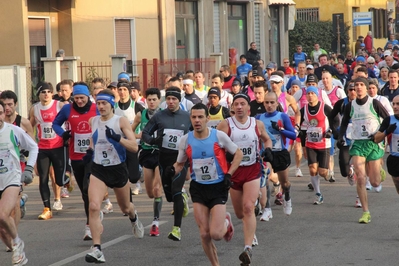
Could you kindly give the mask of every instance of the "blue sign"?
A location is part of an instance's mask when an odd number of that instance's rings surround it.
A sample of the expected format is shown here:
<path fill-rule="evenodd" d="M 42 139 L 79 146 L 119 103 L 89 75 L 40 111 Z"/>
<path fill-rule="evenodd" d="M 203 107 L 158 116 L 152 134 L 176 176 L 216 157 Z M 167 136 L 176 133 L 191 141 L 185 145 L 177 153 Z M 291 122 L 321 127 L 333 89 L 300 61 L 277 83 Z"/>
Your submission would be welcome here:
<path fill-rule="evenodd" d="M 353 25 L 355 26 L 368 25 L 372 25 L 372 20 L 370 19 L 354 19 L 353 21 Z"/>

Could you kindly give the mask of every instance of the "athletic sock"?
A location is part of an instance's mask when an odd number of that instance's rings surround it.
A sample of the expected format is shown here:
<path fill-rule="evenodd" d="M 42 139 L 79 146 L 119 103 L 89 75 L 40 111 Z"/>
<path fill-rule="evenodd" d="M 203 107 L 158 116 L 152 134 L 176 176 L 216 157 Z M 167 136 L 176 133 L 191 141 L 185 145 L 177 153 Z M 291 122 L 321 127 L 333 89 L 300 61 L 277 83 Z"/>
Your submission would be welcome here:
<path fill-rule="evenodd" d="M 105 205 L 106 204 L 110 204 L 111 203 L 109 198 L 108 198 L 104 200 Z"/>
<path fill-rule="evenodd" d="M 270 208 L 270 202 L 271 192 L 270 185 L 267 185 L 267 197 L 266 208 Z"/>
<path fill-rule="evenodd" d="M 94 244 L 93 247 L 98 248 L 101 252 L 101 245 L 97 244 Z"/>
<path fill-rule="evenodd" d="M 159 198 L 154 198 L 153 208 L 154 214 L 154 218 L 157 218 L 157 220 L 160 216 L 161 211 L 162 207 L 162 203 L 163 201 L 162 197 L 157 197 Z"/>
<path fill-rule="evenodd" d="M 316 193 L 320 193 L 320 180 L 318 175 L 314 176 L 309 177 L 311 178 L 311 182 L 314 188 L 314 190 Z"/>

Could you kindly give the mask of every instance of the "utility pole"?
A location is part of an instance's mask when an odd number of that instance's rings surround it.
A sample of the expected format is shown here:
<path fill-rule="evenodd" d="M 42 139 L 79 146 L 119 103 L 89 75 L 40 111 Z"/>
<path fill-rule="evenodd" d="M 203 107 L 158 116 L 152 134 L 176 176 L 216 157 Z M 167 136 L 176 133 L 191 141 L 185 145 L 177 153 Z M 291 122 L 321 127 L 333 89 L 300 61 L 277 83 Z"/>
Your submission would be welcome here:
<path fill-rule="evenodd" d="M 336 15 L 337 19 L 336 18 L 337 26 L 337 55 L 341 54 L 340 53 L 340 22 L 339 24 L 340 20 L 340 15 Z"/>

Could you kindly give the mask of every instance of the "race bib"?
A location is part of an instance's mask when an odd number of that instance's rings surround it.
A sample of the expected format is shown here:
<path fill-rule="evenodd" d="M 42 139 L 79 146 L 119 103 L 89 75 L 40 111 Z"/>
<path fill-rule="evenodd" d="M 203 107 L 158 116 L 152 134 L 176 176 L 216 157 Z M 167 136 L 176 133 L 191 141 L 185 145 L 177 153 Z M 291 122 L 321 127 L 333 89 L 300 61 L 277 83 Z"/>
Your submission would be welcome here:
<path fill-rule="evenodd" d="M 52 127 L 52 123 L 43 123 L 40 125 L 41 131 L 41 137 L 44 139 L 54 139 L 56 137 L 56 133 L 54 131 Z"/>
<path fill-rule="evenodd" d="M 104 143 L 98 144 L 98 142 L 95 146 L 95 154 L 96 162 L 104 166 L 109 166 L 121 164 L 120 158 L 118 153 L 114 147 L 111 143 Z"/>
<path fill-rule="evenodd" d="M 309 127 L 307 131 L 307 141 L 310 142 L 314 143 L 321 142 L 323 137 L 323 132 L 321 127 Z"/>
<path fill-rule="evenodd" d="M 8 149 L 0 149 L 0 174 L 4 174 L 13 170 L 13 165 L 10 150 Z"/>
<path fill-rule="evenodd" d="M 215 162 L 214 164 L 214 158 L 207 158 L 203 159 L 193 159 L 193 170 L 195 174 L 196 180 L 196 181 L 200 183 L 202 182 L 206 182 L 219 179 L 218 178 Z"/>
<path fill-rule="evenodd" d="M 86 153 L 86 150 L 89 148 L 90 144 L 91 133 L 82 134 L 76 133 L 74 135 L 74 152 L 77 153 Z"/>
<path fill-rule="evenodd" d="M 280 151 L 282 150 L 282 146 L 281 135 L 279 134 L 273 134 L 273 135 L 276 140 L 275 144 L 273 145 L 272 150 L 276 151 Z"/>
<path fill-rule="evenodd" d="M 222 120 L 210 120 L 209 122 L 208 120 L 207 126 L 212 128 L 216 129 L 218 125 L 221 121 Z"/>
<path fill-rule="evenodd" d="M 242 163 L 246 163 L 255 162 L 256 160 L 256 149 L 255 144 L 251 141 L 244 141 L 242 142 L 236 143 L 241 150 L 243 154 Z"/>
<path fill-rule="evenodd" d="M 392 152 L 399 152 L 399 134 L 392 134 L 391 142 Z"/>
<path fill-rule="evenodd" d="M 184 131 L 183 130 L 171 129 L 164 129 L 164 135 L 162 145 L 163 148 L 174 150 L 178 150 L 178 148 L 180 141 L 181 137 L 184 135 Z"/>

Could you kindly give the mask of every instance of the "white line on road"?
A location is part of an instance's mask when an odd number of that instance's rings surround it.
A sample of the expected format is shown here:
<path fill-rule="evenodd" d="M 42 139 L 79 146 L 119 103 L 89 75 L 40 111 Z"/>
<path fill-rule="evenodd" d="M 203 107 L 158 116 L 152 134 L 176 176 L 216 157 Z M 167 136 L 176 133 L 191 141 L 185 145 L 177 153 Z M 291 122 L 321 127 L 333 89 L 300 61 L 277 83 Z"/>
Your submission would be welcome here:
<path fill-rule="evenodd" d="M 83 257 L 91 250 L 87 250 L 67 258 L 50 265 L 51 266 L 60 266 L 65 265 Z M 124 235 L 117 238 L 103 244 L 101 244 L 101 248 L 103 249 L 109 247 L 118 243 L 126 240 L 133 237 L 133 235 Z M 160 220 L 159 225 L 166 223 L 166 221 L 161 221 Z M 147 229 L 151 227 L 151 225 L 147 225 L 149 226 L 144 227 L 144 229 Z"/>

